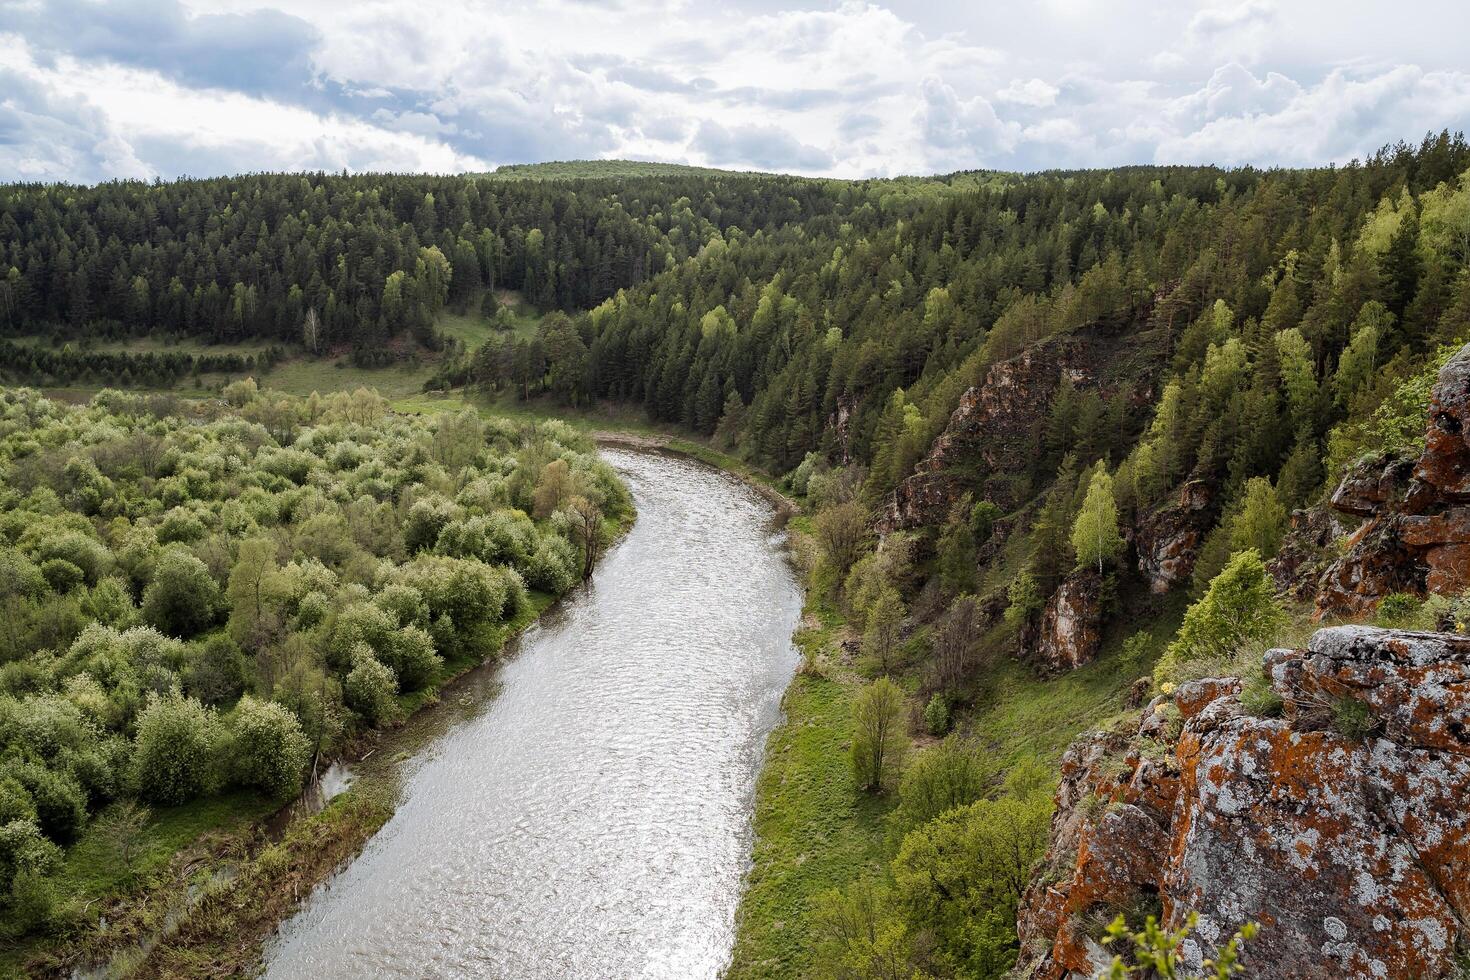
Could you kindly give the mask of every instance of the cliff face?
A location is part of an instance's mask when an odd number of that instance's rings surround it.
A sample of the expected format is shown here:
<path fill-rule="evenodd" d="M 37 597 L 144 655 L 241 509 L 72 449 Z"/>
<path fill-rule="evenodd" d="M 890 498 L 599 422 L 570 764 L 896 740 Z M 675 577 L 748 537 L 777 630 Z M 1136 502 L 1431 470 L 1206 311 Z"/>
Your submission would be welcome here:
<path fill-rule="evenodd" d="M 1266 655 L 1264 669 L 1283 706 L 1280 717 L 1252 717 L 1242 706 L 1236 677 L 1192 682 L 1148 705 L 1135 731 L 1087 735 L 1067 751 L 1046 862 L 1027 890 L 1019 920 L 1024 972 L 1031 977 L 1088 977 L 1111 957 L 1097 942 L 1102 926 L 1123 909 L 1153 911 L 1174 928 L 1193 910 L 1200 914 L 1198 929 L 1182 951 L 1192 969 L 1247 920 L 1261 923 L 1261 932 L 1247 947 L 1245 964 L 1252 977 L 1437 977 L 1452 976 L 1470 912 L 1470 809 L 1461 805 L 1470 789 L 1470 637 L 1340 626 L 1316 632 L 1306 651 L 1274 650 Z M 1333 730 L 1334 706 L 1350 698 L 1367 712 L 1355 732 Z"/>
<path fill-rule="evenodd" d="M 1190 480 L 1180 488 L 1177 500 L 1145 518 L 1135 532 L 1134 543 L 1137 550 L 1139 570 L 1149 582 L 1152 592 L 1163 593 L 1190 580 L 1199 548 L 1216 517 L 1215 495 L 1209 484 L 1202 480 Z"/>
<path fill-rule="evenodd" d="M 1088 664 L 1096 658 L 1102 643 L 1102 579 L 1094 569 L 1083 569 L 1073 573 L 1063 580 L 1044 606 L 1039 621 L 1023 631 L 1020 645 L 1022 658 L 1031 662 L 1042 674 L 1060 674 Z"/>
<path fill-rule="evenodd" d="M 1374 609 L 1380 599 L 1391 593 L 1458 593 L 1470 586 L 1470 345 L 1466 345 L 1442 368 L 1432 392 L 1424 449 L 1417 459 L 1394 457 L 1364 461 L 1348 472 L 1330 500 L 1336 511 L 1363 519 L 1360 527 L 1348 540 L 1348 551 L 1328 568 L 1318 584 L 1317 614 L 1361 615 Z"/>
<path fill-rule="evenodd" d="M 1081 388 L 1094 382 L 1089 366 L 1092 344 L 1081 338 L 1069 337 L 1041 343 L 991 367 L 983 384 L 965 391 L 945 428 L 915 469 L 894 491 L 877 525 L 881 533 L 943 523 L 956 500 L 979 479 L 979 494 L 1008 511 L 1019 502 L 1007 482 L 989 479 L 990 475 L 1029 472 L 1038 427 L 1045 418 L 1064 371 Z"/>

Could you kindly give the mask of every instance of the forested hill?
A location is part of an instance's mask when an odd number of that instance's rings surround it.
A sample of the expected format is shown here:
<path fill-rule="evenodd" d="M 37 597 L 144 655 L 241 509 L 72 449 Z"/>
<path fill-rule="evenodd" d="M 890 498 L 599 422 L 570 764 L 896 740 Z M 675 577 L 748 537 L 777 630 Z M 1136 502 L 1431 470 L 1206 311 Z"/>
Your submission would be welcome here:
<path fill-rule="evenodd" d="M 898 450 L 887 478 L 897 479 L 943 425 L 963 388 L 982 379 L 984 368 L 1038 339 L 1136 308 L 1159 295 L 1176 342 L 1172 356 L 1182 375 L 1200 367 L 1209 346 L 1235 336 L 1255 355 L 1275 333 L 1297 329 L 1315 376 L 1328 382 L 1365 302 L 1383 307 L 1375 364 L 1389 364 L 1400 350 L 1423 351 L 1454 326 L 1441 323 L 1465 249 L 1448 216 L 1463 206 L 1458 176 L 1470 162 L 1462 143 L 1432 140 L 1420 153 L 1385 154 L 1367 165 L 1336 170 L 1266 172 L 1171 168 L 1040 175 L 989 189 L 939 196 L 908 220 L 828 238 L 798 228 L 714 248 L 591 312 L 593 392 L 643 401 L 655 416 L 712 431 L 723 412 L 750 406 L 743 434 L 761 460 L 783 471 L 817 448 L 832 456 L 837 432 L 826 424 L 846 399 L 854 410 L 851 451 L 870 459 L 880 422 L 885 431 L 913 430 Z M 1314 406 L 1307 428 L 1318 437 L 1348 403 L 1346 392 L 1336 405 Z M 1218 300 L 1224 304 L 1216 319 L 1199 320 Z"/>
<path fill-rule="evenodd" d="M 685 177 L 694 175 L 714 177 L 728 176 L 767 177 L 776 176 L 769 173 L 748 171 L 733 171 L 679 164 L 631 160 L 575 160 L 527 164 L 506 164 L 497 168 L 487 176 L 500 180 L 530 179 L 549 180 L 571 180 L 607 178 L 624 179 L 643 177 Z"/>
<path fill-rule="evenodd" d="M 836 184 L 781 177 L 751 179 L 691 173 L 651 177 L 552 181 L 385 175 L 337 176 L 318 173 L 258 175 L 160 184 L 117 182 L 88 187 L 61 185 L 0 185 L 0 334 L 66 331 L 76 337 L 168 332 L 223 342 L 254 338 L 299 341 L 309 311 L 321 323 L 311 346 L 347 345 L 374 350 L 387 338 L 413 330 L 430 343 L 432 317 L 442 306 L 477 307 L 485 289 L 512 288 L 541 308 L 585 309 L 702 249 L 709 240 L 738 227 L 745 235 L 798 223 L 831 233 L 857 197 Z"/>

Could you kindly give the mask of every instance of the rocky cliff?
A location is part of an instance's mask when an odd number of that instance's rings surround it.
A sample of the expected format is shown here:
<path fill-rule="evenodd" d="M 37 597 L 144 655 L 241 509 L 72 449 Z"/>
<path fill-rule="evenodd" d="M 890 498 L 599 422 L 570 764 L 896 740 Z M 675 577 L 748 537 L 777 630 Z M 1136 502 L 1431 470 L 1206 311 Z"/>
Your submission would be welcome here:
<path fill-rule="evenodd" d="M 1137 551 L 1139 572 L 1148 580 L 1153 593 L 1163 593 L 1190 580 L 1199 548 L 1218 514 L 1214 492 L 1205 480 L 1190 480 L 1180 488 L 1177 499 L 1144 519 L 1134 533 L 1134 544 Z"/>
<path fill-rule="evenodd" d="M 1027 890 L 1019 918 L 1023 973 L 1056 979 L 1089 976 L 1111 958 L 1097 940 L 1114 914 L 1154 912 L 1173 928 L 1197 910 L 1199 927 L 1181 951 L 1192 968 L 1248 920 L 1261 925 L 1244 958 L 1249 975 L 1263 977 L 1447 977 L 1453 975 L 1470 913 L 1470 770 L 1470 637 L 1339 626 L 1317 631 L 1305 651 L 1273 650 L 1264 657 L 1264 679 L 1280 702 L 1272 717 L 1253 716 L 1242 703 L 1240 678 L 1194 681 L 1148 704 L 1136 725 L 1079 739 L 1065 755 L 1048 856 Z M 1275 707 L 1259 690 L 1246 703 Z"/>
<path fill-rule="evenodd" d="M 1400 455 L 1363 460 L 1348 472 L 1330 500 L 1333 510 L 1362 520 L 1361 526 L 1347 539 L 1347 551 L 1326 570 L 1317 586 L 1318 615 L 1361 615 L 1372 610 L 1384 596 L 1393 593 L 1458 593 L 1470 586 L 1470 348 L 1469 344 L 1445 364 L 1432 391 L 1424 450 L 1416 459 Z"/>
<path fill-rule="evenodd" d="M 1095 381 L 1087 365 L 1092 345 L 1080 337 L 1063 337 L 1039 344 L 990 367 L 983 384 L 966 390 L 945 428 L 912 473 L 895 489 L 877 526 L 881 533 L 943 523 L 954 503 L 966 489 L 973 488 L 1007 512 L 1018 504 L 1012 485 L 994 476 L 1029 472 L 1037 434 L 1064 372 L 1083 389 Z"/>
<path fill-rule="evenodd" d="M 1010 512 L 1035 492 L 1024 476 L 1034 469 L 1041 430 L 1064 376 L 1080 391 L 1095 390 L 1107 396 L 1123 391 L 1139 409 L 1151 403 L 1154 379 L 1159 363 L 1156 347 L 1166 326 L 1154 318 L 1158 297 L 1127 313 L 1095 322 L 1072 333 L 1049 337 L 990 367 L 982 383 L 967 390 L 928 453 L 892 494 L 876 526 L 881 533 L 942 524 L 954 502 L 968 490 Z"/>

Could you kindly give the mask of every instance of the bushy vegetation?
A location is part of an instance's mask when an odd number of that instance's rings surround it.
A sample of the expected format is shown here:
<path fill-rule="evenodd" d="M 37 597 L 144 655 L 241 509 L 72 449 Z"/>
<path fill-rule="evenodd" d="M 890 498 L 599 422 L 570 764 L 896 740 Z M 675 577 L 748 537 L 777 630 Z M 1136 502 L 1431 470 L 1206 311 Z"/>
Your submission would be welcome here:
<path fill-rule="evenodd" d="M 1052 806 L 1046 792 L 1003 793 L 995 799 L 979 799 L 945 808 L 904 836 L 885 880 L 860 879 L 823 897 L 815 914 L 820 935 L 819 974 L 832 977 L 1002 976 L 1014 965 L 1018 952 L 1014 929 L 1018 907 L 1034 864 L 1045 851 Z M 953 765 L 959 758 L 949 753 L 940 765 Z"/>
<path fill-rule="evenodd" d="M 281 801 L 296 794 L 313 763 L 359 730 L 398 717 L 402 696 L 433 687 L 460 666 L 495 654 L 535 590 L 557 594 L 581 579 L 589 526 L 629 512 L 626 490 L 585 439 L 563 425 L 486 422 L 471 414 L 418 418 L 392 415 L 370 391 L 294 400 L 258 390 L 252 382 L 230 386 L 226 404 L 176 402 L 105 390 L 85 405 L 67 406 L 26 389 L 0 391 L 0 917 L 21 931 L 49 922 L 61 856 L 98 814 L 108 814 L 106 837 L 128 839 L 137 802 L 173 808 L 224 790 L 244 788 Z"/>

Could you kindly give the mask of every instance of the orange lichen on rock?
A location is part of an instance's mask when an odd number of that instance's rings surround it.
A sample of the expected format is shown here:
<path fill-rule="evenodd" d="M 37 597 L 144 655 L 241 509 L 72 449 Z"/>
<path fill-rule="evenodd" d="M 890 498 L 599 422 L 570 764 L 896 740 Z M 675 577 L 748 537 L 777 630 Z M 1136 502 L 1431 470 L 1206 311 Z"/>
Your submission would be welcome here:
<path fill-rule="evenodd" d="M 1283 718 L 1252 718 L 1241 707 L 1237 678 L 1184 683 L 1173 695 L 1179 724 L 1158 725 L 1163 698 L 1146 708 L 1137 736 L 1086 735 L 1065 756 L 1050 850 L 1020 909 L 1022 968 L 1030 977 L 1089 977 L 1110 958 L 1098 941 L 1101 927 L 1122 909 L 1153 909 L 1171 929 L 1198 912 L 1197 930 L 1181 949 L 1187 967 L 1194 969 L 1246 921 L 1264 927 L 1247 946 L 1245 964 L 1252 977 L 1451 977 L 1470 911 L 1470 816 L 1461 803 L 1470 793 L 1470 743 L 1462 738 L 1470 704 L 1470 638 L 1340 626 L 1318 631 L 1305 651 L 1272 650 L 1265 658 L 1267 677 L 1284 704 Z M 1372 721 L 1368 737 L 1356 738 L 1331 730 L 1332 705 L 1346 697 L 1364 704 Z"/>

